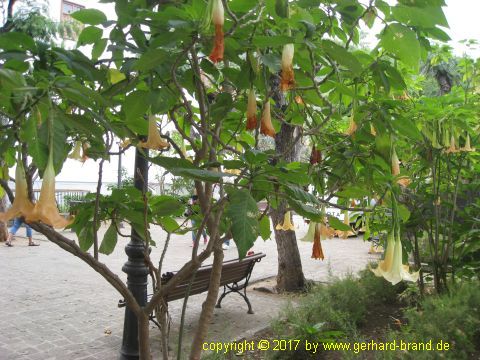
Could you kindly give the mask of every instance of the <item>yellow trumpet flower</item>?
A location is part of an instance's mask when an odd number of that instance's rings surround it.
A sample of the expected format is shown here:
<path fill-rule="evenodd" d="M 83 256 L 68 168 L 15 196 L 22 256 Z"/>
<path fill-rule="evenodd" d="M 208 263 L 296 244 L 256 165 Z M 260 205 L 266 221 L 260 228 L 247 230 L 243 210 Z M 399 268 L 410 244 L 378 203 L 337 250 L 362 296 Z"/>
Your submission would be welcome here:
<path fill-rule="evenodd" d="M 257 127 L 257 116 L 256 114 L 257 110 L 257 106 L 255 92 L 253 88 L 252 87 L 249 91 L 248 97 L 247 110 L 247 122 L 246 129 L 249 130 L 255 130 Z"/>
<path fill-rule="evenodd" d="M 351 136 L 357 131 L 358 127 L 356 123 L 353 118 L 353 114 L 350 118 L 349 127 L 346 131 L 346 135 Z"/>
<path fill-rule="evenodd" d="M 476 150 L 476 149 L 471 147 L 470 141 L 470 137 L 469 134 L 467 134 L 465 146 L 460 149 L 460 151 L 468 152 L 472 152 Z"/>
<path fill-rule="evenodd" d="M 148 148 L 154 150 L 159 150 L 164 149 L 169 147 L 169 143 L 165 139 L 161 137 L 157 127 L 156 119 L 154 115 L 149 115 L 148 137 L 146 142 L 140 142 L 140 147 Z"/>
<path fill-rule="evenodd" d="M 395 238 L 392 233 L 388 235 L 386 252 L 384 260 L 380 261 L 376 269 L 371 269 L 374 274 L 379 277 L 383 277 L 394 285 L 402 281 L 409 281 L 414 282 L 418 280 L 419 272 L 409 273 L 409 265 L 402 265 L 402 247 L 399 235 Z"/>
<path fill-rule="evenodd" d="M 400 173 L 400 163 L 394 147 L 393 149 L 391 159 L 391 171 L 393 176 L 398 176 Z"/>
<path fill-rule="evenodd" d="M 290 211 L 287 211 L 284 216 L 284 219 L 283 224 L 277 224 L 276 229 L 277 230 L 289 231 L 288 230 L 294 231 L 294 226 L 291 221 L 291 216 Z"/>
<path fill-rule="evenodd" d="M 75 144 L 73 150 L 68 156 L 68 158 L 79 161 L 83 160 L 82 159 L 81 152 L 82 148 L 82 144 L 81 141 L 75 141 Z"/>
<path fill-rule="evenodd" d="M 29 222 L 34 221 L 41 221 L 46 224 L 58 228 L 63 228 L 70 224 L 72 220 L 67 220 L 59 214 L 55 197 L 55 172 L 53 164 L 53 156 L 50 154 L 47 166 L 44 172 L 40 196 L 38 201 L 35 205 L 33 212 L 26 216 L 26 220 Z"/>
<path fill-rule="evenodd" d="M 27 182 L 24 168 L 22 163 L 20 159 L 18 159 L 15 175 L 15 198 L 11 208 L 5 212 L 0 213 L 0 221 L 5 222 L 9 220 L 18 216 L 22 216 L 26 217 L 30 215 L 34 208 L 34 204 L 30 200 L 28 196 Z"/>
<path fill-rule="evenodd" d="M 451 153 L 455 153 L 459 152 L 459 151 L 456 146 L 455 142 L 455 138 L 453 134 L 452 133 L 450 140 L 450 146 L 445 150 L 443 151 L 447 154 Z"/>

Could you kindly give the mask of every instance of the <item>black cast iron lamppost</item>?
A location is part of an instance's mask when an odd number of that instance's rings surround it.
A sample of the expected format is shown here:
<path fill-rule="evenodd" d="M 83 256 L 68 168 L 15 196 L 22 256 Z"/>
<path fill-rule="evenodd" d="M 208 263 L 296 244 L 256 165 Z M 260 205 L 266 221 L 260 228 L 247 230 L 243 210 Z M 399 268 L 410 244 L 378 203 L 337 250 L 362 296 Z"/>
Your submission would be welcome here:
<path fill-rule="evenodd" d="M 132 226 L 130 242 L 126 245 L 125 249 L 128 259 L 121 270 L 127 274 L 127 285 L 138 303 L 141 307 L 145 306 L 147 299 L 147 277 L 149 273 L 148 269 L 145 263 L 144 252 L 144 242 Z M 125 308 L 125 312 L 123 336 L 120 360 L 139 360 L 138 327 L 137 317 L 130 309 L 127 304 Z M 146 157 L 149 151 L 145 148 L 141 151 L 137 148 L 135 153 L 134 180 L 134 187 L 145 193 L 148 187 L 148 163 Z"/>

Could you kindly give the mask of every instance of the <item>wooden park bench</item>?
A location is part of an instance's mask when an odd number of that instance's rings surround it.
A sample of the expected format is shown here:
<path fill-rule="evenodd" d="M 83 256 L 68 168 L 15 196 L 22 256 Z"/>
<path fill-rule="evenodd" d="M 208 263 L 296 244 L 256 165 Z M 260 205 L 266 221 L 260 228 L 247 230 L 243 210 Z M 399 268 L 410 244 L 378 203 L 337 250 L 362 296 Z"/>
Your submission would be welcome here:
<path fill-rule="evenodd" d="M 220 309 L 222 300 L 230 293 L 237 293 L 244 299 L 248 307 L 248 314 L 253 314 L 252 306 L 247 296 L 246 291 L 254 266 L 258 262 L 267 255 L 261 253 L 257 253 L 252 255 L 246 256 L 243 260 L 238 259 L 228 260 L 223 262 L 220 286 L 223 286 L 223 292 L 217 302 L 216 307 Z M 196 273 L 195 277 L 190 289 L 189 296 L 202 293 L 208 290 L 212 269 L 212 265 L 207 265 L 199 268 Z M 167 302 L 185 298 L 191 279 L 186 279 L 174 287 L 172 291 L 170 291 L 166 297 Z M 168 272 L 162 275 L 162 284 L 166 284 L 175 274 L 174 272 Z M 117 307 L 123 307 L 126 305 L 124 300 L 120 300 Z M 154 320 L 152 316 L 150 320 Z"/>

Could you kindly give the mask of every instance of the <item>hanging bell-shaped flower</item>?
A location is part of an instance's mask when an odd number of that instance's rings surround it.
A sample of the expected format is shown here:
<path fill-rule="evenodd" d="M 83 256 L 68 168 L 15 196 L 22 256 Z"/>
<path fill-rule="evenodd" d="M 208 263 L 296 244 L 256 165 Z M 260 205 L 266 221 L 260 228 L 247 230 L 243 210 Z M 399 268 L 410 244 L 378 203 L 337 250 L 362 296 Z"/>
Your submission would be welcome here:
<path fill-rule="evenodd" d="M 16 217 L 21 216 L 28 217 L 34 209 L 34 204 L 30 200 L 28 196 L 28 191 L 26 177 L 25 172 L 22 161 L 19 159 L 17 163 L 15 174 L 15 198 L 13 203 L 10 209 L 5 212 L 0 212 L 0 221 L 5 222 Z"/>
<path fill-rule="evenodd" d="M 290 211 L 287 211 L 284 216 L 284 219 L 283 224 L 277 224 L 276 229 L 277 230 L 290 231 L 288 230 L 294 231 L 294 226 L 291 221 L 291 216 Z"/>
<path fill-rule="evenodd" d="M 253 88 L 250 88 L 248 96 L 247 111 L 247 122 L 246 129 L 249 130 L 255 130 L 257 127 L 257 104 L 256 99 L 255 92 Z"/>
<path fill-rule="evenodd" d="M 400 173 L 400 163 L 394 147 L 392 151 L 391 162 L 391 171 L 393 176 L 398 176 Z"/>
<path fill-rule="evenodd" d="M 57 206 L 55 195 L 55 172 L 53 164 L 53 155 L 50 154 L 48 162 L 44 172 L 41 190 L 38 202 L 36 203 L 32 213 L 26 217 L 27 222 L 36 221 L 40 221 L 55 228 L 64 228 L 72 222 L 60 215 Z"/>
<path fill-rule="evenodd" d="M 355 121 L 353 115 L 350 118 L 349 127 L 346 131 L 346 135 L 351 136 L 357 131 L 358 127 Z"/>
<path fill-rule="evenodd" d="M 271 102 L 267 101 L 264 108 L 262 115 L 261 122 L 261 128 L 260 130 L 263 135 L 266 135 L 271 137 L 274 138 L 276 133 L 274 128 L 273 127 L 271 119 L 270 103 Z"/>
<path fill-rule="evenodd" d="M 304 237 L 299 240 L 303 241 L 308 242 L 313 242 L 315 233 L 316 223 L 312 221 L 310 221 L 309 226 L 307 232 Z"/>
<path fill-rule="evenodd" d="M 164 149 L 169 147 L 169 143 L 165 139 L 161 137 L 157 127 L 157 124 L 155 116 L 151 115 L 149 116 L 148 133 L 147 142 L 140 142 L 141 147 L 150 149 L 155 150 L 159 150 Z"/>
<path fill-rule="evenodd" d="M 377 134 L 376 130 L 373 124 L 371 122 L 370 127 L 370 132 L 372 136 L 376 136 Z"/>
<path fill-rule="evenodd" d="M 81 153 L 82 147 L 82 142 L 77 140 L 74 145 L 73 151 L 68 155 L 68 158 L 79 161 L 83 160 L 82 159 Z"/>
<path fill-rule="evenodd" d="M 472 152 L 476 149 L 471 147 L 470 138 L 469 134 L 468 133 L 467 135 L 465 144 L 466 145 L 459 150 L 466 152 Z"/>
<path fill-rule="evenodd" d="M 209 56 L 210 60 L 214 63 L 217 63 L 223 60 L 224 52 L 224 35 L 223 31 L 224 19 L 224 9 L 223 4 L 221 0 L 213 0 L 212 15 L 212 21 L 215 27 L 215 31 L 214 44 L 212 51 Z"/>
<path fill-rule="evenodd" d="M 355 235 L 353 231 L 349 230 L 347 231 L 343 231 L 341 232 L 341 236 L 343 239 L 347 239 L 350 236 Z M 343 223 L 348 226 L 350 226 L 350 221 L 349 214 L 348 210 L 345 210 L 344 213 L 344 218 Z"/>
<path fill-rule="evenodd" d="M 310 157 L 310 164 L 314 165 L 320 163 L 322 160 L 322 156 L 321 151 L 314 146 L 313 145 Z"/>
<path fill-rule="evenodd" d="M 452 132 L 452 134 L 450 138 L 450 144 L 448 148 L 444 151 L 447 154 L 451 153 L 455 153 L 459 152 L 459 151 L 456 146 L 455 141 L 455 137 Z"/>
<path fill-rule="evenodd" d="M 385 258 L 383 262 L 381 261 L 376 269 L 372 269 L 372 270 L 376 276 L 383 277 L 394 285 L 403 280 L 406 281 L 416 282 L 419 277 L 419 272 L 409 273 L 409 265 L 403 265 L 402 250 L 402 246 L 399 234 L 395 237 L 395 241 L 392 241 L 393 236 L 389 237 L 387 244 L 387 248 Z"/>
<path fill-rule="evenodd" d="M 312 256 L 310 256 L 314 259 L 319 259 L 324 260 L 324 255 L 323 250 L 321 244 L 322 231 L 321 227 L 326 225 L 321 223 L 317 223 L 315 228 L 314 241 L 312 249 Z"/>
<path fill-rule="evenodd" d="M 295 85 L 294 73 L 293 68 L 294 46 L 293 44 L 286 44 L 283 48 L 282 54 L 281 69 L 281 91 L 287 91 L 293 88 Z"/>

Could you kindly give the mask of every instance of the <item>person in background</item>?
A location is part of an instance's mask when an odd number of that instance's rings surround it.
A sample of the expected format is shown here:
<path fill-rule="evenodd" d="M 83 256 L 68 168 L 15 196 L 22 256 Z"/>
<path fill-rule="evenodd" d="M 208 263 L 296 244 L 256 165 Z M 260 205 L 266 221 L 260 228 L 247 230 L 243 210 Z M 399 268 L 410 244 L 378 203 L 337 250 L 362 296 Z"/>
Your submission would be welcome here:
<path fill-rule="evenodd" d="M 5 244 L 6 246 L 11 247 L 13 246 L 12 242 L 13 238 L 24 221 L 20 218 L 15 218 L 12 226 L 9 231 L 8 238 Z M 34 243 L 32 237 L 32 229 L 25 222 L 26 234 L 26 235 L 28 239 L 28 246 L 39 246 L 39 244 L 38 243 Z"/>

